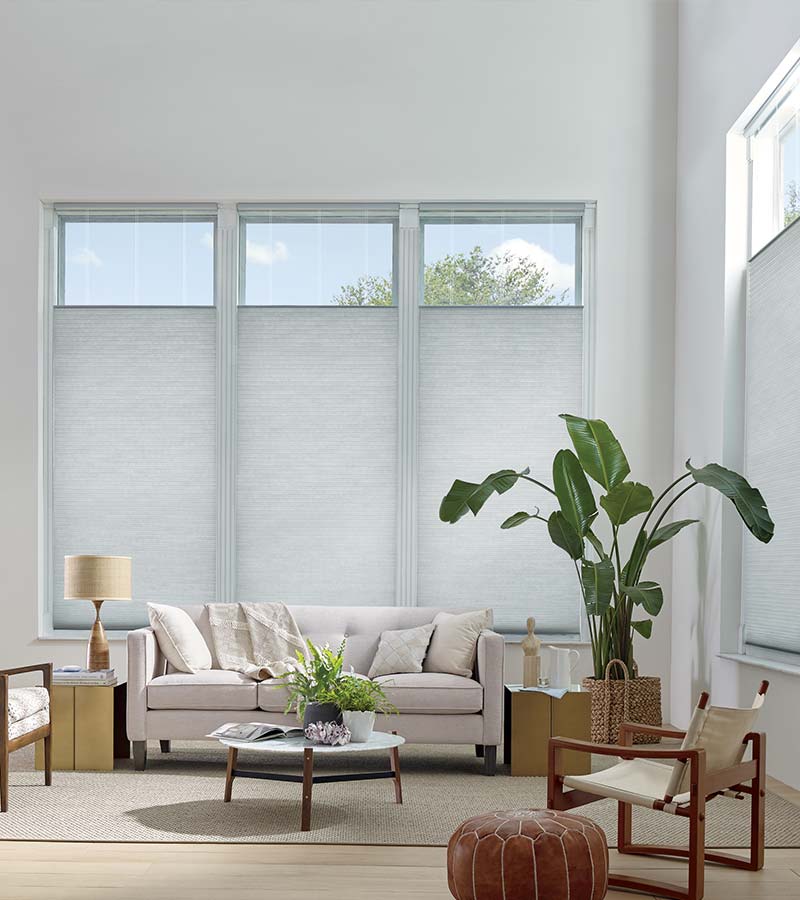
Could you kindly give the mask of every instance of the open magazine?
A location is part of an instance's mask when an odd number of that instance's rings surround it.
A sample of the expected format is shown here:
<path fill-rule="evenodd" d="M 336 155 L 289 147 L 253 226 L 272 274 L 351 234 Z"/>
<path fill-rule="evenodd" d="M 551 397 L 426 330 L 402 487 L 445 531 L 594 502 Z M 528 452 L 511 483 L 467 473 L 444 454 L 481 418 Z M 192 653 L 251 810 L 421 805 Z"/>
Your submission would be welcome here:
<path fill-rule="evenodd" d="M 279 725 L 268 723 L 227 723 L 214 730 L 208 737 L 247 742 L 258 742 L 276 739 L 302 737 L 304 733 L 302 728 Z"/>

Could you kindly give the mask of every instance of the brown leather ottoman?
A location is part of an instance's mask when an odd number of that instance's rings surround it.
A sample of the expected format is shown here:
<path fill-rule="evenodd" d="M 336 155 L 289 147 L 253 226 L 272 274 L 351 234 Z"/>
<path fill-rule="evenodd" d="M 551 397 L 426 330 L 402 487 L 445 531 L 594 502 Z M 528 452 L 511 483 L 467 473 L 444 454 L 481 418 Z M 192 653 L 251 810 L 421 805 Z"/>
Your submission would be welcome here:
<path fill-rule="evenodd" d="M 608 884 L 608 852 L 605 832 L 588 818 L 561 811 L 541 810 L 515 810 L 489 813 L 471 818 L 459 827 L 449 841 L 447 857 L 449 889 L 455 900 L 589 900 L 601 900 L 606 896 Z"/>

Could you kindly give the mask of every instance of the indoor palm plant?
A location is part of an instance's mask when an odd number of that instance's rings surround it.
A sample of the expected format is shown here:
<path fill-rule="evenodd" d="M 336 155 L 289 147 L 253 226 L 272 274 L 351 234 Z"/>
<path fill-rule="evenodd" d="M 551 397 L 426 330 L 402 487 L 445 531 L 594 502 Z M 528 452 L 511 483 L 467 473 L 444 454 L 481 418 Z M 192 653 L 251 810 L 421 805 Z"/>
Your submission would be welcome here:
<path fill-rule="evenodd" d="M 634 635 L 650 638 L 653 621 L 663 606 L 663 589 L 655 582 L 642 579 L 649 554 L 698 519 L 686 519 L 664 522 L 672 509 L 684 494 L 701 484 L 716 489 L 730 499 L 752 536 L 765 543 L 772 538 L 774 527 L 762 495 L 740 475 L 713 462 L 697 469 L 687 460 L 686 471 L 655 497 L 648 486 L 627 479 L 631 469 L 621 445 L 604 421 L 562 414 L 574 449 L 558 450 L 552 464 L 552 486 L 530 475 L 530 471 L 506 469 L 489 474 L 481 483 L 456 480 L 440 505 L 440 519 L 453 524 L 470 511 L 475 516 L 493 494 L 503 494 L 522 480 L 554 497 L 558 507 L 546 517 L 537 509 L 515 512 L 499 526 L 505 530 L 533 521 L 545 523 L 552 543 L 564 551 L 574 565 L 587 616 L 595 679 L 603 679 L 612 660 L 620 660 L 635 678 Z M 597 532 L 598 505 L 589 478 L 605 491 L 598 500 L 607 520 L 603 541 Z M 608 672 L 613 680 L 625 676 L 621 666 Z"/>

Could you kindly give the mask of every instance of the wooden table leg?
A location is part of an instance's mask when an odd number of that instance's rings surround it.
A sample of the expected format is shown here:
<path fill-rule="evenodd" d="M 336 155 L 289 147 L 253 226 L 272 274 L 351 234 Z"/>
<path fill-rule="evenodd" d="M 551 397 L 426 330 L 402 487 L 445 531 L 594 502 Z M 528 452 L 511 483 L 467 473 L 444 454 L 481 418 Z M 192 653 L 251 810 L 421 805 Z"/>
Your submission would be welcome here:
<path fill-rule="evenodd" d="M 402 804 L 403 800 L 402 795 L 402 788 L 399 758 L 399 747 L 394 747 L 390 749 L 391 768 L 394 773 L 394 782 L 396 803 Z M 393 732 L 395 735 L 397 732 Z"/>
<path fill-rule="evenodd" d="M 301 831 L 305 832 L 310 830 L 311 824 L 311 812 L 313 777 L 313 748 L 304 748 L 303 770 L 302 805 Z"/>
<path fill-rule="evenodd" d="M 224 798 L 224 802 L 231 802 L 232 787 L 234 778 L 234 770 L 236 765 L 238 754 L 238 749 L 229 746 Z"/>

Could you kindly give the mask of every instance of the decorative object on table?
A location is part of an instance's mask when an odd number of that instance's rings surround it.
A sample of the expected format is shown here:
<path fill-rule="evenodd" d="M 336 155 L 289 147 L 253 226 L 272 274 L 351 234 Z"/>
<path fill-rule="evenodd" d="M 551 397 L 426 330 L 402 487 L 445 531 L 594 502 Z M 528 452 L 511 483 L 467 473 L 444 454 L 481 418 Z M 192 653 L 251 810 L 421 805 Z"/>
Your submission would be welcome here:
<path fill-rule="evenodd" d="M 404 674 L 419 673 L 423 671 L 423 662 L 435 627 L 432 622 L 415 628 L 400 630 L 388 630 L 381 633 L 378 648 L 368 673 L 369 679 L 386 675 L 404 673 Z"/>
<path fill-rule="evenodd" d="M 376 682 L 353 675 L 347 675 L 337 680 L 335 688 L 336 704 L 342 710 L 343 724 L 349 729 L 352 742 L 362 743 L 368 740 L 373 730 L 376 713 L 396 713 L 398 709 L 388 702 L 382 686 Z"/>
<path fill-rule="evenodd" d="M 100 609 L 104 601 L 131 600 L 131 556 L 107 556 L 75 555 L 64 557 L 64 599 L 69 600 L 90 600 L 95 608 L 95 620 L 92 628 L 87 651 L 87 668 L 92 671 L 109 669 L 110 664 L 108 643 L 100 618 Z"/>
<path fill-rule="evenodd" d="M 52 685 L 79 686 L 83 685 L 90 686 L 113 686 L 118 682 L 114 668 L 92 671 L 76 665 L 71 665 L 54 669 L 52 679 Z"/>
<path fill-rule="evenodd" d="M 639 676 L 632 678 L 624 662 L 620 660 L 610 660 L 607 666 L 604 680 L 588 677 L 582 680 L 582 687 L 592 695 L 591 740 L 600 743 L 616 743 L 621 723 L 632 721 L 656 727 L 662 725 L 661 704 L 661 678 L 650 676 Z M 633 744 L 653 743 L 653 736 L 646 732 L 634 732 Z M 610 673 L 615 668 L 623 673 L 623 679 L 611 680 Z"/>
<path fill-rule="evenodd" d="M 126 759 L 130 757 L 130 746 L 126 732 L 126 704 L 127 686 L 115 680 L 109 684 L 88 682 L 66 683 L 52 683 L 50 710 L 53 730 L 52 747 L 52 768 L 61 771 L 113 771 L 115 759 Z M 37 769 L 43 769 L 44 759 L 41 744 L 36 744 L 35 763 Z"/>
<path fill-rule="evenodd" d="M 562 414 L 575 451 L 560 449 L 553 458 L 552 486 L 530 476 L 528 467 L 520 471 L 505 469 L 490 474 L 480 484 L 456 480 L 440 505 L 440 519 L 453 524 L 469 512 L 476 516 L 492 494 L 503 494 L 521 481 L 533 484 L 558 503 L 558 508 L 545 518 L 536 507 L 532 512 L 518 511 L 499 526 L 505 530 L 535 520 L 546 524 L 551 541 L 569 556 L 576 570 L 588 618 L 595 679 L 603 679 L 610 660 L 621 659 L 634 676 L 628 690 L 632 699 L 638 690 L 634 662 L 634 635 L 650 638 L 654 618 L 663 606 L 663 589 L 655 582 L 641 580 L 650 552 L 674 537 L 684 528 L 699 520 L 687 519 L 663 523 L 678 500 L 699 484 L 714 488 L 731 500 L 748 530 L 758 541 L 769 543 L 775 530 L 762 495 L 740 475 L 713 462 L 697 469 L 687 460 L 687 472 L 673 481 L 655 500 L 649 486 L 626 479 L 631 469 L 620 443 L 604 421 Z M 601 539 L 594 529 L 598 508 L 589 477 L 605 490 L 598 503 L 607 516 L 610 541 Z M 630 542 L 630 556 L 623 562 L 621 528 L 639 515 L 646 515 Z M 623 673 L 613 668 L 609 680 L 622 679 Z M 593 716 L 603 712 L 593 704 Z"/>
<path fill-rule="evenodd" d="M 504 686 L 504 761 L 513 776 L 548 775 L 548 740 L 554 736 L 566 736 L 583 740 L 590 740 L 591 695 L 586 691 L 549 688 L 526 688 L 521 685 L 508 685 Z M 590 772 L 590 759 L 584 755 L 576 753 L 567 755 L 565 764 L 570 774 L 584 774 Z"/>
<path fill-rule="evenodd" d="M 618 801 L 618 849 L 620 853 L 688 857 L 688 890 L 680 891 L 675 886 L 627 875 L 609 875 L 609 885 L 647 894 L 694 900 L 701 900 L 704 893 L 704 861 L 752 870 L 764 868 L 764 816 L 766 785 L 765 734 L 752 731 L 769 686 L 764 680 L 750 709 L 717 708 L 708 706 L 709 694 L 702 692 L 686 732 L 627 722 L 621 727 L 617 744 L 601 744 L 558 737 L 550 741 L 551 768 L 548 774 L 548 806 L 554 809 L 569 809 L 599 800 L 610 799 Z M 705 852 L 706 803 L 721 795 L 740 800 L 751 796 L 749 857 L 719 852 Z M 661 843 L 634 844 L 632 836 L 632 804 L 689 820 L 689 848 Z M 613 766 L 581 777 L 564 773 L 563 754 L 567 751 L 624 758 Z M 680 746 L 632 748 L 633 734 L 643 728 L 653 737 L 666 737 L 681 740 Z M 749 749 L 751 759 L 742 761 Z"/>
<path fill-rule="evenodd" d="M 394 784 L 396 803 L 402 804 L 402 788 L 399 761 L 399 747 L 406 741 L 395 733 L 390 734 L 375 732 L 366 743 L 325 744 L 319 743 L 309 747 L 307 737 L 289 738 L 285 740 L 247 743 L 220 738 L 220 743 L 229 748 L 224 797 L 225 802 L 231 802 L 233 782 L 236 777 L 244 777 L 285 782 L 302 783 L 302 802 L 301 831 L 309 831 L 311 826 L 312 787 L 316 783 L 346 782 L 390 778 Z M 354 772 L 338 775 L 315 776 L 313 772 L 315 755 L 343 755 L 359 751 L 390 750 L 390 769 L 377 772 Z M 303 754 L 303 776 L 283 773 L 257 772 L 237 769 L 238 752 L 240 748 L 246 748 L 254 752 L 272 752 L 280 754 Z M 324 727 L 333 728 L 330 724 Z"/>
<path fill-rule="evenodd" d="M 51 694 L 52 664 L 47 663 L 0 670 L 0 812 L 7 812 L 9 800 L 9 753 L 35 742 L 42 747 L 45 773 L 45 786 L 51 786 L 51 756 L 52 726 L 50 710 Z M 12 676 L 40 671 L 42 675 L 42 687 L 9 688 L 9 680 Z"/>
<path fill-rule="evenodd" d="M 312 742 L 333 746 L 339 746 L 348 744 L 351 740 L 351 735 L 347 726 L 330 721 L 326 722 L 312 722 L 307 725 L 304 730 L 305 737 Z"/>
<path fill-rule="evenodd" d="M 336 699 L 336 689 L 338 680 L 342 677 L 345 637 L 335 652 L 327 645 L 318 648 L 311 640 L 307 641 L 308 657 L 297 651 L 297 669 L 280 676 L 285 682 L 288 694 L 288 700 L 285 711 L 287 715 L 294 707 L 305 728 L 311 723 L 332 722 L 342 725 L 342 715 Z"/>
<path fill-rule="evenodd" d="M 570 689 L 572 683 L 572 674 L 580 659 L 580 653 L 575 648 L 561 648 L 551 645 L 547 648 L 551 655 L 550 678 L 550 687 Z"/>
<path fill-rule="evenodd" d="M 170 665 L 175 671 L 194 674 L 200 671 L 210 670 L 212 666 L 212 655 L 200 630 L 185 611 L 177 606 L 158 604 L 148 602 L 147 607 L 149 622 L 156 636 L 159 648 Z"/>
<path fill-rule="evenodd" d="M 596 823 L 585 817 L 551 810 L 517 809 L 512 811 L 487 813 L 467 820 L 455 832 L 448 843 L 447 856 L 448 886 L 453 897 L 459 900 L 494 900 L 502 895 L 505 900 L 601 900 L 606 896 L 608 885 L 608 851 L 605 833 Z"/>
<path fill-rule="evenodd" d="M 537 686 L 542 675 L 541 670 L 541 640 L 534 634 L 535 622 L 535 617 L 528 617 L 527 622 L 527 634 L 521 642 L 523 653 L 523 686 L 528 687 Z"/>
<path fill-rule="evenodd" d="M 478 640 L 482 631 L 492 627 L 492 610 L 486 609 L 473 612 L 454 614 L 442 611 L 432 620 L 435 627 L 423 665 L 423 671 L 445 673 L 471 678 L 474 668 Z"/>

